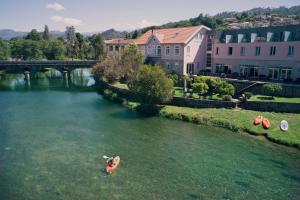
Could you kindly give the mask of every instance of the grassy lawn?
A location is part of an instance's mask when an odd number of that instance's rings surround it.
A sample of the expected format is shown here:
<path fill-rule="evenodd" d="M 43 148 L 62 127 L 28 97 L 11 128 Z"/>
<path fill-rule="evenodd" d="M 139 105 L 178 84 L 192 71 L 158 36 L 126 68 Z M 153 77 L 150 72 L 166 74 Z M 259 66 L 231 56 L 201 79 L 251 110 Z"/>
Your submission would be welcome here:
<path fill-rule="evenodd" d="M 249 101 L 265 101 L 280 102 L 285 102 L 296 103 L 300 103 L 300 98 L 293 98 L 279 97 L 275 97 L 273 98 L 269 96 L 259 95 L 254 95 L 256 96 L 252 96 Z"/>
<path fill-rule="evenodd" d="M 262 112 L 246 110 L 236 109 L 224 109 L 204 108 L 196 109 L 198 108 L 193 108 L 170 106 L 165 106 L 161 111 L 161 115 L 168 118 L 182 120 L 196 123 L 201 124 L 209 125 L 226 128 L 236 132 L 243 132 L 245 131 L 254 134 L 260 135 L 264 135 L 271 140 L 279 143 L 284 144 L 291 146 L 296 146 L 300 149 L 300 114 L 288 114 L 280 113 Z M 253 126 L 253 118 L 259 115 L 262 115 L 270 120 L 271 126 L 270 130 L 264 130 L 261 125 L 257 126 Z M 279 127 L 280 122 L 284 119 L 289 122 L 289 132 L 282 132 Z"/>

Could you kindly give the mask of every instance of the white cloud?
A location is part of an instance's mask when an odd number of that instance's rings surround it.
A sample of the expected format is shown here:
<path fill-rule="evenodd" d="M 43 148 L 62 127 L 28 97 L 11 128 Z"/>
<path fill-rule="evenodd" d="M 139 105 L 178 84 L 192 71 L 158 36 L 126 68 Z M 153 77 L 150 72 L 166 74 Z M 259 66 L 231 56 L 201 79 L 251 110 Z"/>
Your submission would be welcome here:
<path fill-rule="evenodd" d="M 58 3 L 50 3 L 46 5 L 46 8 L 51 9 L 58 11 L 63 10 L 65 9 L 63 5 Z"/>
<path fill-rule="evenodd" d="M 59 23 L 63 23 L 67 25 L 72 25 L 76 26 L 81 24 L 82 22 L 81 20 L 73 18 L 65 18 L 61 16 L 52 16 L 50 19 L 55 22 Z"/>

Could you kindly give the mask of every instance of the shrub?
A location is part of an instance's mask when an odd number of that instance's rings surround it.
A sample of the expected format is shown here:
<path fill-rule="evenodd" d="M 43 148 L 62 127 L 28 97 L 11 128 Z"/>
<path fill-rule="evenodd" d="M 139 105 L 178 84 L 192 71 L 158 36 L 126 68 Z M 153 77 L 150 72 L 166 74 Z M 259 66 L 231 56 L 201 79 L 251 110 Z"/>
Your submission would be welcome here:
<path fill-rule="evenodd" d="M 222 81 L 218 86 L 216 89 L 216 93 L 220 95 L 220 96 L 229 95 L 233 96 L 235 92 L 235 89 L 233 85 L 225 81 Z"/>
<path fill-rule="evenodd" d="M 230 95 L 224 95 L 222 99 L 225 101 L 232 101 L 232 96 Z"/>
<path fill-rule="evenodd" d="M 282 88 L 281 84 L 275 83 L 270 83 L 263 85 L 263 90 L 266 95 L 269 95 L 273 97 L 277 95 L 279 95 L 282 90 Z"/>
<path fill-rule="evenodd" d="M 199 95 L 199 99 L 200 97 L 200 96 L 205 94 L 207 93 L 209 88 L 207 84 L 204 82 L 199 82 L 192 84 L 192 88 L 194 93 L 198 93 Z"/>
<path fill-rule="evenodd" d="M 132 82 L 132 87 L 131 85 L 130 89 L 142 103 L 147 104 L 158 104 L 167 102 L 171 100 L 172 99 L 173 83 L 166 75 L 165 73 L 160 66 L 155 66 L 143 65 L 139 70 L 136 76 Z"/>
<path fill-rule="evenodd" d="M 173 85 L 176 86 L 178 86 L 179 80 L 179 78 L 177 74 L 175 73 L 171 73 L 173 74 L 168 74 L 168 78 L 172 80 L 173 81 Z"/>
<path fill-rule="evenodd" d="M 250 92 L 245 92 L 244 95 L 245 95 L 247 99 L 249 99 L 254 95 Z"/>

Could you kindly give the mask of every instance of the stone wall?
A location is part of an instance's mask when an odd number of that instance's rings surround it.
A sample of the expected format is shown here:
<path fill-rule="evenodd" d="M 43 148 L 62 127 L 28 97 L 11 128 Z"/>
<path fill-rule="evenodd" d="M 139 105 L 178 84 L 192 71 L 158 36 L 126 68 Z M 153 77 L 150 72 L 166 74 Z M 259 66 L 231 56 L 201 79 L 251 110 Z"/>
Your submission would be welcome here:
<path fill-rule="evenodd" d="M 300 113 L 300 103 L 294 103 L 276 102 L 270 102 L 252 101 L 247 101 L 249 102 L 240 103 L 238 106 L 238 107 L 249 110 L 261 111 L 274 112 L 294 113 Z"/>
<path fill-rule="evenodd" d="M 221 101 L 207 100 L 203 100 L 188 98 L 178 97 L 174 97 L 172 100 L 171 105 L 180 106 L 192 107 L 199 108 L 234 108 L 236 107 L 236 103 L 227 101 Z"/>

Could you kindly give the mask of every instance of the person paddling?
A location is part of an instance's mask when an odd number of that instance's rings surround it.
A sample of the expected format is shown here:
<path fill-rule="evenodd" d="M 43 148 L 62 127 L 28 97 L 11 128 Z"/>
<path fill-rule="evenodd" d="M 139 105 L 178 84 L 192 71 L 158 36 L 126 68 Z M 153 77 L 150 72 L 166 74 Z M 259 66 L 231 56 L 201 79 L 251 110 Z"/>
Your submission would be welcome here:
<path fill-rule="evenodd" d="M 118 166 L 120 162 L 120 157 L 115 155 L 114 155 L 111 157 L 103 156 L 104 159 L 106 159 L 106 164 L 107 162 L 106 168 L 106 172 L 110 174 L 114 171 L 115 171 Z"/>

